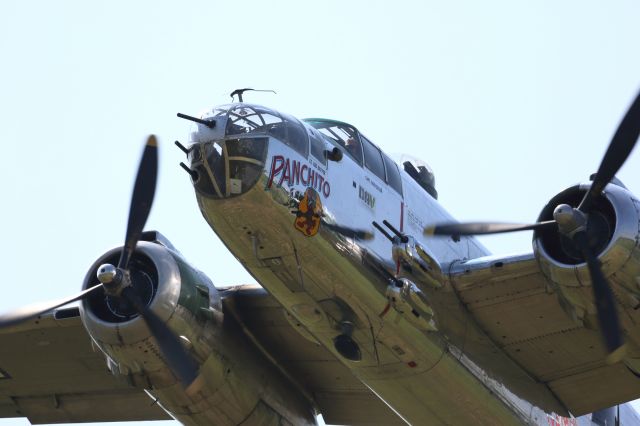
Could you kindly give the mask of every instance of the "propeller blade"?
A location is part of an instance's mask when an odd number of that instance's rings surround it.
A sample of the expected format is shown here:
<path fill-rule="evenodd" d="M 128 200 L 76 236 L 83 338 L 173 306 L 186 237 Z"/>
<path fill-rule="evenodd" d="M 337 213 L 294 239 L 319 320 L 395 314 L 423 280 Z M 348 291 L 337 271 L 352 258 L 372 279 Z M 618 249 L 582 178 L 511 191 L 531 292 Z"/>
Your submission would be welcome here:
<path fill-rule="evenodd" d="M 157 177 L 158 163 L 158 155 L 157 140 L 154 135 L 150 135 L 147 140 L 140 163 L 136 179 L 132 196 L 124 247 L 119 260 L 118 265 L 118 269 L 126 269 L 140 237 L 150 212 L 155 193 Z"/>
<path fill-rule="evenodd" d="M 639 92 L 621 122 L 616 131 L 599 167 L 590 189 L 581 202 L 578 209 L 582 211 L 588 211 L 594 199 L 599 196 L 624 163 L 635 145 L 640 134 L 640 94 Z"/>
<path fill-rule="evenodd" d="M 0 314 L 0 328 L 11 326 L 31 319 L 57 308 L 83 298 L 97 289 L 102 287 L 102 284 L 98 284 L 73 296 L 58 300 L 34 303 L 4 314 Z"/>
<path fill-rule="evenodd" d="M 145 305 L 141 302 L 134 288 L 130 286 L 123 289 L 121 296 L 129 302 L 144 319 L 151 333 L 156 340 L 165 359 L 168 365 L 172 371 L 180 381 L 185 389 L 189 386 L 197 377 L 199 368 L 198 364 L 195 360 L 186 350 L 179 339 L 163 321 Z"/>
<path fill-rule="evenodd" d="M 373 233 L 369 231 L 360 229 L 356 229 L 334 224 L 331 224 L 323 220 L 322 222 L 322 226 L 333 231 L 342 235 L 348 238 L 353 238 L 359 240 L 370 240 L 374 238 Z"/>
<path fill-rule="evenodd" d="M 590 273 L 594 298 L 596 304 L 598 321 L 605 344 L 610 354 L 613 353 L 624 345 L 621 332 L 613 294 L 602 271 L 599 261 L 589 246 L 588 239 L 586 232 L 582 231 L 575 234 L 573 240 L 576 245 L 581 251 Z"/>
<path fill-rule="evenodd" d="M 530 224 L 493 223 L 489 222 L 461 223 L 444 224 L 425 227 L 423 234 L 426 236 L 436 235 L 451 236 L 483 235 L 513 232 L 527 230 L 535 230 L 555 226 L 555 220 Z"/>

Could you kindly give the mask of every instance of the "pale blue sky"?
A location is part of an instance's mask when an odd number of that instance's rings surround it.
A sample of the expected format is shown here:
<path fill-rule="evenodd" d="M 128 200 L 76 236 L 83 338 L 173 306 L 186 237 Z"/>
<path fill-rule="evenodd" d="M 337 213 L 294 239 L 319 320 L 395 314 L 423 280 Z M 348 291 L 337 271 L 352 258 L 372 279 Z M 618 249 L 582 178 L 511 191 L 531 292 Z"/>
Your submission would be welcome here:
<path fill-rule="evenodd" d="M 3 277 L 0 310 L 76 292 L 90 263 L 107 248 L 122 243 L 131 188 L 144 137 L 149 133 L 158 133 L 161 143 L 161 168 L 157 199 L 147 226 L 162 231 L 193 264 L 207 273 L 217 285 L 253 282 L 200 217 L 188 176 L 177 166 L 184 156 L 172 145 L 176 138 L 184 142 L 191 126 L 175 117 L 176 111 L 194 115 L 203 108 L 228 102 L 231 90 L 242 87 L 274 89 L 278 94 L 247 94 L 245 100 L 261 103 L 299 117 L 320 116 L 351 122 L 387 152 L 407 152 L 428 162 L 434 170 L 441 202 L 460 220 L 533 221 L 552 195 L 594 173 L 620 117 L 640 87 L 640 4 L 636 1 L 436 2 L 412 1 L 297 2 L 131 2 L 0 1 L 0 199 L 0 262 Z M 524 252 L 531 249 L 529 233 L 483 239 L 494 253 Z M 618 175 L 632 191 L 640 191 L 640 153 L 636 152 Z M 26 424 L 12 420 L 1 424 Z"/>

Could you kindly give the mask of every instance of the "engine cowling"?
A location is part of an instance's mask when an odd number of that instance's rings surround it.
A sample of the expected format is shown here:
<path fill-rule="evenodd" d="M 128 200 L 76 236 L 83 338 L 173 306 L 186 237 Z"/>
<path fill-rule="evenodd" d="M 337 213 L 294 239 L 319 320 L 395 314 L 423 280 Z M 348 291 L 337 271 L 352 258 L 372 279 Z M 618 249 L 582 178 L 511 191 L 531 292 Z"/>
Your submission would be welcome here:
<path fill-rule="evenodd" d="M 220 298 L 210 280 L 202 273 L 189 266 L 177 253 L 158 243 L 141 241 L 132 259 L 130 268 L 133 280 L 145 304 L 163 321 L 173 329 L 198 361 L 203 361 L 211 352 L 211 337 L 207 336 L 206 327 L 211 327 L 216 315 L 221 316 Z M 143 372 L 147 381 L 151 377 L 153 385 L 163 387 L 175 383 L 176 379 L 167 367 L 156 342 L 152 337 L 143 319 L 125 302 L 106 296 L 104 291 L 97 291 L 81 303 L 81 318 L 87 330 L 95 342 L 110 358 L 109 366 L 114 374 L 121 374 L 134 379 Z M 102 255 L 90 268 L 84 280 L 83 289 L 97 284 L 96 271 L 102 263 L 117 263 L 121 248 L 115 248 Z"/>
<path fill-rule="evenodd" d="M 639 279 L 640 275 L 640 251 L 638 245 L 640 234 L 640 202 L 628 190 L 619 183 L 608 185 L 602 196 L 597 199 L 589 214 L 589 226 L 587 230 L 591 244 L 601 263 L 603 272 L 608 281 L 622 286 L 633 296 L 640 297 Z M 582 259 L 581 255 L 568 238 L 552 228 L 534 232 L 533 246 L 542 271 L 550 281 L 565 289 L 591 286 L 591 279 L 587 266 Z M 540 214 L 539 221 L 553 220 L 553 210 L 560 204 L 567 204 L 573 207 L 577 207 L 588 189 L 590 185 L 577 185 L 567 189 L 556 196 L 547 204 Z M 572 304 L 584 305 L 588 303 L 577 300 L 571 300 Z"/>
<path fill-rule="evenodd" d="M 108 297 L 102 289 L 93 293 L 81 302 L 80 311 L 82 320 L 95 345 L 105 354 L 109 370 L 132 385 L 145 389 L 163 407 L 184 424 L 207 424 L 234 425 L 246 421 L 258 424 L 276 424 L 289 422 L 295 424 L 315 424 L 312 407 L 242 332 L 242 328 L 233 317 L 223 315 L 220 295 L 208 277 L 188 264 L 176 250 L 160 234 L 152 233 L 151 241 L 139 241 L 129 265 L 132 281 L 141 299 L 179 338 L 199 366 L 198 377 L 186 390 L 169 368 L 155 339 L 151 334 L 144 320 L 135 310 L 120 299 Z M 102 263 L 116 264 L 122 248 L 118 246 L 99 257 L 89 269 L 82 288 L 91 287 L 97 283 L 96 272 Z"/>

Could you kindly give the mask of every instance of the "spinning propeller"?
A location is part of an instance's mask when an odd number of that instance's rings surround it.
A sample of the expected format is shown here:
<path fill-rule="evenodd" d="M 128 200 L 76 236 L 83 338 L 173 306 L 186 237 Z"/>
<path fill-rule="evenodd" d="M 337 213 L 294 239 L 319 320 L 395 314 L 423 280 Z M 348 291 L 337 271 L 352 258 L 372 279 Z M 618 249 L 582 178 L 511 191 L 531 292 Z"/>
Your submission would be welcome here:
<path fill-rule="evenodd" d="M 599 325 L 608 351 L 612 353 L 624 346 L 613 295 L 600 266 L 589 227 L 591 218 L 595 215 L 589 215 L 595 203 L 602 195 L 604 189 L 625 162 L 637 141 L 640 131 L 640 92 L 631 105 L 616 131 L 590 187 L 576 209 L 564 203 L 557 206 L 553 213 L 554 220 L 529 224 L 487 223 L 468 223 L 436 225 L 425 228 L 424 235 L 444 235 L 456 237 L 464 235 L 484 235 L 529 230 L 557 229 L 558 233 L 568 239 L 587 265 L 591 278 Z"/>
<path fill-rule="evenodd" d="M 147 140 L 140 163 L 133 191 L 124 246 L 117 267 L 109 264 L 101 265 L 98 269 L 97 276 L 100 283 L 68 298 L 31 305 L 0 315 L 0 328 L 20 323 L 72 302 L 83 299 L 95 291 L 103 289 L 108 296 L 130 305 L 145 321 L 151 333 L 156 340 L 169 367 L 186 389 L 194 381 L 198 373 L 198 364 L 186 351 L 178 338 L 161 319 L 142 302 L 132 280 L 132 276 L 128 267 L 150 212 L 155 193 L 158 165 L 158 154 L 157 141 L 155 135 L 150 135 Z"/>

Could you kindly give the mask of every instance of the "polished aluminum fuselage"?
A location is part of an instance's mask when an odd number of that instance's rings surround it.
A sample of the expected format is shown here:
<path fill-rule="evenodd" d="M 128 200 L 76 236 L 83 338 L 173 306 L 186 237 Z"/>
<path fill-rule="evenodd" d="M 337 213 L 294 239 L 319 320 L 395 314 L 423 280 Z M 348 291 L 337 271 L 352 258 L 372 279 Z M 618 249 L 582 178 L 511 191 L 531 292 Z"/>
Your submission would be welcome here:
<path fill-rule="evenodd" d="M 566 414 L 562 406 L 546 386 L 533 380 L 483 333 L 458 299 L 456 290 L 443 273 L 438 283 L 417 280 L 413 274 L 401 269 L 392 255 L 394 244 L 377 231 L 373 240 L 359 240 L 347 237 L 322 226 L 316 236 L 307 236 L 294 226 L 296 215 L 291 213 L 307 188 L 312 187 L 320 195 L 325 221 L 351 228 L 373 230 L 371 223 L 385 220 L 428 250 L 441 271 L 448 271 L 461 261 L 488 255 L 487 251 L 474 239 L 431 239 L 421 236 L 424 225 L 452 220 L 449 214 L 407 174 L 402 172 L 402 195 L 395 191 L 375 175 L 346 156 L 340 161 L 321 162 L 302 155 L 275 137 L 267 136 L 259 140 L 268 146 L 260 160 L 261 172 L 256 180 L 233 191 L 228 188 L 231 180 L 241 181 L 226 159 L 226 190 L 217 190 L 216 197 L 195 188 L 200 209 L 211 227 L 243 265 L 305 328 L 314 339 L 331 351 L 368 387 L 410 424 L 548 424 L 547 413 L 557 412 Z M 394 279 L 405 276 L 414 281 L 433 316 L 422 323 L 392 303 L 389 295 Z M 238 138 L 230 139 L 203 128 L 195 134 L 191 157 L 193 167 L 206 161 L 206 146 L 216 143 L 222 146 L 222 156 Z M 334 339 L 340 332 L 344 320 L 354 324 L 353 338 L 362 352 L 360 361 L 348 361 L 334 348 Z M 216 171 L 211 163 L 199 179 L 211 179 Z"/>

